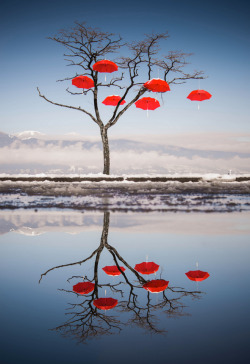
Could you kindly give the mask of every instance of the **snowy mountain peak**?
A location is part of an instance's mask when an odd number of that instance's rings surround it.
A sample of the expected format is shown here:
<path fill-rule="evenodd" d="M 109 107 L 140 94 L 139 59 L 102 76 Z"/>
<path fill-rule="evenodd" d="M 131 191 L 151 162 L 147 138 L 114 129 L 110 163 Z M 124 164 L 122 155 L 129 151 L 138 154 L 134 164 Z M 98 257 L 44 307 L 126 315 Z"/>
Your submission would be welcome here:
<path fill-rule="evenodd" d="M 44 137 L 46 135 L 42 133 L 37 131 L 25 131 L 23 132 L 22 132 L 15 134 L 15 136 L 22 140 L 25 140 L 33 138 L 39 139 Z"/>

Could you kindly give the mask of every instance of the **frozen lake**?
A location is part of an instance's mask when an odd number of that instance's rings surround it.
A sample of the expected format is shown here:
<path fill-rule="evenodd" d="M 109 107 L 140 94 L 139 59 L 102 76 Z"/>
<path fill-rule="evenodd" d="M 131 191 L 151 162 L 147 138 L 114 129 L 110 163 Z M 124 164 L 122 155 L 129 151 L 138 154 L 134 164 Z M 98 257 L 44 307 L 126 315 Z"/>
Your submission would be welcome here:
<path fill-rule="evenodd" d="M 121 208 L 115 201 L 117 207 L 109 212 L 100 209 L 76 209 L 77 196 L 72 197 L 59 193 L 50 203 L 65 198 L 69 205 L 63 204 L 63 209 L 53 208 L 49 205 L 40 207 L 39 203 L 46 205 L 47 201 L 28 192 L 12 195 L 9 190 L 1 200 L 0 222 L 1 316 L 1 362 L 5 364 L 24 363 L 105 363 L 150 363 L 154 362 L 179 364 L 186 363 L 246 363 L 249 356 L 249 341 L 250 267 L 249 263 L 250 243 L 250 216 L 247 194 L 202 195 L 197 209 L 192 203 L 193 194 L 171 194 L 172 202 L 177 200 L 175 212 L 166 208 L 163 212 L 153 208 L 136 210 Z M 146 282 L 159 279 L 169 282 L 166 289 L 158 293 L 152 293 L 142 287 Z M 85 295 L 73 293 L 73 286 L 82 281 L 95 283 L 94 290 Z M 157 271 L 148 275 L 137 271 L 134 266 L 142 262 L 155 262 L 159 267 Z M 95 307 L 96 298 L 106 298 L 117 300 L 117 305 L 108 311 Z M 209 273 L 210 277 L 201 281 L 191 281 L 185 273 L 197 269 L 198 262 L 198 269 Z M 124 267 L 125 271 L 118 276 L 110 276 L 101 268 L 114 265 Z M 27 208 L 32 198 L 36 210 Z M 5 201 L 12 202 L 12 209 L 6 209 Z M 216 205 L 214 198 L 220 199 L 222 205 Z M 167 205 L 159 199 L 160 208 Z M 181 208 L 191 198 L 188 206 Z M 214 208 L 214 212 L 203 213 Z M 85 198 L 84 193 L 77 198 Z"/>

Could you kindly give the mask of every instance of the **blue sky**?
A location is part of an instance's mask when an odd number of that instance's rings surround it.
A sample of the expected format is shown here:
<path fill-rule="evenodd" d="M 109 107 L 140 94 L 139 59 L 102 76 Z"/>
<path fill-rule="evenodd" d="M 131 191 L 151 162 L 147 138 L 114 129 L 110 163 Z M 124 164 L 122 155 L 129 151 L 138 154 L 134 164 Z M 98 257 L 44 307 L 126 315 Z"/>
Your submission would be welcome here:
<path fill-rule="evenodd" d="M 83 0 L 61 1 L 27 1 L 5 1 L 2 6 L 0 23 L 1 31 L 1 107 L 0 114 L 1 118 L 0 131 L 14 133 L 26 130 L 37 130 L 44 133 L 65 134 L 73 131 L 85 135 L 98 135 L 99 131 L 96 125 L 89 119 L 80 113 L 51 105 L 38 97 L 36 90 L 37 85 L 45 95 L 55 101 L 70 104 L 73 97 L 66 94 L 65 89 L 68 85 L 55 82 L 59 79 L 74 75 L 76 70 L 66 66 L 63 56 L 63 47 L 45 38 L 56 34 L 60 29 L 71 27 L 75 20 L 86 21 L 89 26 L 99 27 L 105 31 L 119 33 L 126 40 L 141 39 L 145 33 L 169 31 L 170 38 L 164 43 L 162 51 L 177 50 L 195 53 L 190 59 L 192 69 L 202 69 L 209 78 L 200 81 L 200 88 L 208 91 L 213 95 L 211 100 L 202 102 L 198 112 L 196 103 L 185 99 L 189 92 L 199 87 L 199 81 L 193 80 L 184 85 L 172 87 L 170 92 L 164 95 L 164 106 L 150 113 L 148 119 L 145 112 L 132 107 L 109 132 L 113 135 L 132 134 L 165 134 L 183 132 L 235 132 L 245 133 L 250 132 L 249 113 L 249 61 L 250 57 L 249 5 L 241 0 L 236 2 L 228 1 L 170 1 L 166 0 L 117 2 L 109 0 L 92 2 Z M 107 118 L 109 111 L 104 106 L 102 111 Z M 107 90 L 108 94 L 118 92 Z M 83 99 L 78 104 L 87 101 Z"/>

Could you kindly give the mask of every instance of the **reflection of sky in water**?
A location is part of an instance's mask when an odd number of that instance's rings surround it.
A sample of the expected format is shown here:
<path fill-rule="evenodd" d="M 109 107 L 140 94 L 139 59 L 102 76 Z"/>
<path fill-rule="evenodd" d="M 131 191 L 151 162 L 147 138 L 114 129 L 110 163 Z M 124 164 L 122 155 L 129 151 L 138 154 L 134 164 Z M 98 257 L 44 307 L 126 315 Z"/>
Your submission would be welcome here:
<path fill-rule="evenodd" d="M 159 271 L 148 279 L 162 278 L 170 281 L 169 286 L 180 286 L 189 291 L 200 289 L 206 293 L 198 300 L 193 300 L 189 297 L 183 297 L 182 302 L 187 306 L 183 312 L 187 314 L 179 319 L 167 318 L 160 309 L 155 313 L 159 319 L 159 327 L 169 331 L 165 336 L 152 334 L 136 326 L 125 326 L 119 335 L 102 336 L 87 341 L 87 345 L 76 345 L 76 341 L 71 338 L 62 338 L 59 333 L 47 330 L 66 322 L 65 312 L 69 302 L 80 302 L 82 298 L 76 298 L 74 294 L 58 291 L 58 288 L 69 290 L 80 280 L 76 279 L 68 283 L 67 279 L 73 275 L 86 275 L 93 278 L 93 259 L 82 266 L 77 265 L 52 271 L 38 284 L 41 273 L 52 267 L 81 260 L 91 254 L 99 246 L 102 230 L 102 214 L 84 214 L 74 212 L 66 218 L 70 212 L 63 212 L 63 218 L 59 221 L 66 221 L 71 232 L 76 224 L 79 233 L 74 235 L 59 231 L 62 227 L 55 224 L 61 212 L 51 214 L 47 212 L 36 216 L 37 221 L 41 216 L 40 225 L 35 225 L 34 216 L 26 211 L 6 212 L 5 217 L 12 229 L 17 230 L 24 226 L 51 232 L 35 236 L 28 236 L 11 232 L 3 234 L 0 238 L 1 324 L 3 335 L 1 343 L 2 359 L 4 363 L 33 363 L 35 358 L 35 363 L 83 363 L 107 363 L 117 359 L 121 363 L 133 362 L 148 363 L 157 357 L 159 362 L 184 363 L 209 363 L 213 362 L 244 363 L 247 353 L 247 339 L 249 331 L 248 309 L 249 305 L 249 213 L 213 214 L 111 214 L 108 241 L 131 266 L 146 260 L 153 261 L 160 265 Z M 99 283 L 118 282 L 119 277 L 109 277 L 102 271 L 101 267 L 114 264 L 112 257 L 107 251 L 103 251 L 99 264 Z M 187 279 L 185 272 L 196 269 L 195 265 L 198 260 L 200 269 L 210 272 L 210 276 L 206 281 L 197 283 Z M 105 314 L 123 318 L 124 323 L 131 317 L 129 313 L 120 313 L 119 307 Z M 160 295 L 151 295 L 154 304 L 160 301 Z M 146 292 L 140 292 L 142 304 L 146 302 Z M 112 296 L 120 300 L 122 299 L 107 289 L 107 297 Z M 82 215 L 87 225 L 80 230 Z M 127 270 L 128 276 L 133 282 L 133 274 Z M 104 296 L 104 287 L 99 292 L 99 297 Z M 126 286 L 124 300 L 129 291 Z"/>

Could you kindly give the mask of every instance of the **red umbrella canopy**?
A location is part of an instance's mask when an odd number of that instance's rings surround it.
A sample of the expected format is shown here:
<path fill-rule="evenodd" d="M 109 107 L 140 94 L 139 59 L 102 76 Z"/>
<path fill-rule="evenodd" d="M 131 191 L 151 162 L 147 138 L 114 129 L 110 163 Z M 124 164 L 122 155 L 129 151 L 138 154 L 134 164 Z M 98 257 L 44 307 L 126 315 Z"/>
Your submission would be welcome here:
<path fill-rule="evenodd" d="M 108 310 L 113 308 L 117 305 L 118 301 L 118 300 L 111 298 L 98 298 L 100 299 L 95 299 L 93 302 L 94 306 L 102 310 Z"/>
<path fill-rule="evenodd" d="M 121 274 L 121 272 L 120 271 L 121 270 L 123 273 L 125 270 L 125 268 L 124 267 L 120 267 L 120 270 L 118 268 L 115 264 L 114 266 L 106 266 L 103 268 L 102 268 L 106 274 L 113 276 L 117 276 Z"/>
<path fill-rule="evenodd" d="M 202 101 L 208 99 L 209 99 L 213 96 L 210 93 L 204 90 L 195 90 L 193 91 L 186 97 L 192 101 Z"/>
<path fill-rule="evenodd" d="M 107 97 L 103 100 L 103 102 L 102 103 L 106 105 L 110 105 L 115 106 L 117 105 L 121 98 L 121 97 L 116 95 L 112 95 Z M 126 101 L 124 100 L 119 104 L 122 105 L 126 103 Z"/>
<path fill-rule="evenodd" d="M 118 70 L 118 66 L 113 62 L 109 60 L 103 60 L 96 62 L 93 66 L 93 70 L 96 71 L 103 73 L 111 73 Z"/>
<path fill-rule="evenodd" d="M 190 271 L 186 273 L 185 273 L 188 278 L 193 281 L 202 281 L 206 279 L 210 276 L 208 273 L 209 272 L 199 271 L 201 270 L 196 270 L 194 271 Z"/>
<path fill-rule="evenodd" d="M 139 264 L 136 264 L 134 268 L 134 269 L 138 272 L 142 274 L 152 274 L 158 271 L 159 267 L 160 266 L 153 262 L 143 262 Z"/>
<path fill-rule="evenodd" d="M 87 294 L 93 291 L 94 290 L 95 284 L 90 282 L 81 282 L 77 283 L 77 284 L 73 286 L 73 291 L 79 294 Z"/>
<path fill-rule="evenodd" d="M 143 285 L 143 288 L 153 293 L 158 293 L 163 291 L 168 287 L 169 281 L 164 280 L 160 279 L 158 280 L 152 280 Z"/>
<path fill-rule="evenodd" d="M 170 91 L 170 88 L 167 82 L 163 80 L 158 78 L 158 79 L 155 78 L 150 80 L 145 83 L 144 82 L 144 87 L 150 90 L 150 91 L 157 92 L 163 92 Z"/>
<path fill-rule="evenodd" d="M 73 85 L 79 88 L 88 89 L 94 87 L 94 81 L 90 78 L 86 76 L 78 76 L 72 79 L 72 85 Z"/>
<path fill-rule="evenodd" d="M 144 97 L 135 102 L 136 107 L 145 110 L 154 110 L 159 107 L 160 107 L 160 105 L 159 101 L 153 98 L 148 97 Z"/>

